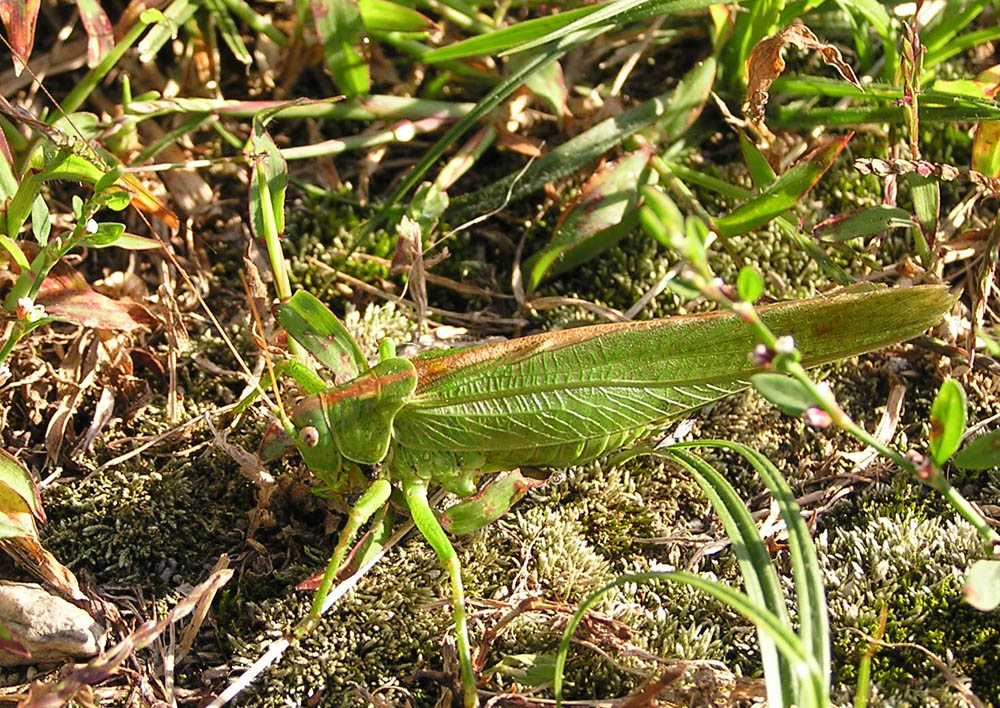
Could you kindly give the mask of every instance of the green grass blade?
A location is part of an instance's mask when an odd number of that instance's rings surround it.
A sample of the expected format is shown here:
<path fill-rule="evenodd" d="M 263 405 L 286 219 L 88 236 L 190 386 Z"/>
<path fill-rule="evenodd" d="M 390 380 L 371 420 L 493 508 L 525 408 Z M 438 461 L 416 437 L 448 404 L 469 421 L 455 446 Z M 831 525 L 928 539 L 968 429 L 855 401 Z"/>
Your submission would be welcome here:
<path fill-rule="evenodd" d="M 562 705 L 562 692 L 563 676 L 570 643 L 577 627 L 591 607 L 610 590 L 632 583 L 644 583 L 670 580 L 684 584 L 709 594 L 739 612 L 768 634 L 809 689 L 804 692 L 802 705 L 810 707 L 824 706 L 828 703 L 819 674 L 819 669 L 800 639 L 775 616 L 764 608 L 754 603 L 746 596 L 720 583 L 687 573 L 677 571 L 664 573 L 639 573 L 621 576 L 591 595 L 581 606 L 567 625 L 557 653 L 553 687 L 557 707 Z"/>
<path fill-rule="evenodd" d="M 598 7 L 595 11 L 583 17 L 575 19 L 567 25 L 553 30 L 548 36 L 532 39 L 510 50 L 510 52 L 521 52 L 553 42 L 578 32 L 597 26 L 605 27 L 609 25 L 617 27 L 658 16 L 702 9 L 712 4 L 701 0 L 617 0 Z"/>
<path fill-rule="evenodd" d="M 1000 26 L 993 26 L 963 35 L 948 42 L 940 48 L 928 53 L 925 57 L 923 65 L 925 69 L 930 69 L 953 57 L 977 46 L 1000 39 Z"/>
<path fill-rule="evenodd" d="M 974 0 L 961 7 L 963 0 L 949 0 L 942 11 L 938 14 L 939 21 L 921 33 L 921 40 L 927 52 L 924 65 L 927 69 L 927 57 L 942 49 L 961 31 L 966 27 L 990 4 L 990 0 Z"/>
<path fill-rule="evenodd" d="M 800 626 L 799 634 L 811 657 L 816 661 L 823 685 L 823 694 L 829 696 L 831 673 L 831 639 L 824 587 L 816 552 L 808 526 L 803 518 L 794 494 L 779 471 L 764 455 L 742 444 L 721 440 L 707 440 L 676 444 L 667 449 L 679 449 L 697 447 L 724 448 L 738 453 L 754 466 L 778 504 L 781 516 L 788 530 L 788 548 L 793 570 Z"/>
<path fill-rule="evenodd" d="M 550 37 L 552 33 L 576 20 L 588 16 L 604 5 L 596 5 L 564 11 L 554 15 L 536 18 L 529 20 L 479 36 L 474 37 L 430 51 L 423 56 L 423 60 L 429 63 L 438 63 L 473 56 L 494 55 L 535 39 Z"/>
<path fill-rule="evenodd" d="M 495 108 L 519 87 L 534 73 L 567 53 L 574 48 L 602 33 L 602 27 L 590 27 L 547 44 L 538 54 L 497 86 L 439 140 L 410 171 L 397 188 L 389 197 L 379 212 L 362 227 L 359 238 L 372 233 L 388 216 L 399 200 L 417 184 L 429 168 L 475 123 Z M 665 3 L 661 2 L 653 3 L 658 9 L 658 14 L 669 14 L 708 6 L 712 0 L 674 0 Z M 631 7 L 635 4 L 635 0 L 621 1 L 611 6 Z"/>
<path fill-rule="evenodd" d="M 743 131 L 739 131 L 739 140 L 744 159 L 750 173 L 754 186 L 759 189 L 765 189 L 771 186 L 778 179 L 773 169 L 756 145 L 750 140 Z"/>
<path fill-rule="evenodd" d="M 714 227 L 718 234 L 724 238 L 743 234 L 767 223 L 789 209 L 817 183 L 843 149 L 853 134 L 849 134 L 833 140 L 779 177 L 768 189 L 736 209 L 728 215 L 714 220 Z"/>
<path fill-rule="evenodd" d="M 216 22 L 223 40 L 238 61 L 247 66 L 252 63 L 252 58 L 240 35 L 235 23 L 226 6 L 222 0 L 204 0 L 206 7 Z"/>
<path fill-rule="evenodd" d="M 676 89 L 651 99 L 620 115 L 606 120 L 555 148 L 523 170 L 518 171 L 475 193 L 456 198 L 445 215 L 451 221 L 462 221 L 477 215 L 495 210 L 508 202 L 514 202 L 539 189 L 545 184 L 564 178 L 635 133 L 654 124 L 665 126 L 665 138 L 673 140 L 680 136 L 678 130 L 688 125 L 707 97 L 715 78 L 716 60 L 710 57 L 692 69 L 682 80 Z"/>
<path fill-rule="evenodd" d="M 733 546 L 742 574 L 746 594 L 750 601 L 765 608 L 774 614 L 784 626 L 791 627 L 780 579 L 758 529 L 743 500 L 732 486 L 717 470 L 700 458 L 682 449 L 654 449 L 639 447 L 615 458 L 612 463 L 618 464 L 636 455 L 653 455 L 674 461 L 691 473 L 718 515 Z M 760 628 L 758 632 L 769 706 L 792 706 L 796 679 L 786 661 L 779 653 L 771 637 Z"/>

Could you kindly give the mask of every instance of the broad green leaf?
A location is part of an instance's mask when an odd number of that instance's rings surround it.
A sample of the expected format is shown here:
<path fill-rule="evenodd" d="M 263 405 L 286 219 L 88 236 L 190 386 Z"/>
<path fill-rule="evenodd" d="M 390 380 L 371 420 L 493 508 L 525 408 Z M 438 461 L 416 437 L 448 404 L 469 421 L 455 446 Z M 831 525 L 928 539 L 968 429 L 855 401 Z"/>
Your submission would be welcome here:
<path fill-rule="evenodd" d="M 562 69 L 558 61 L 554 61 L 528 77 L 525 83 L 526 87 L 539 98 L 560 121 L 567 112 L 566 103 L 568 93 Z M 510 59 L 510 67 L 515 70 L 530 59 L 530 53 L 520 53 Z"/>
<path fill-rule="evenodd" d="M 45 516 L 38 491 L 30 472 L 15 458 L 9 453 L 4 450 L 0 449 L 0 483 L 6 487 L 20 498 L 35 517 L 44 522 Z"/>
<path fill-rule="evenodd" d="M 94 183 L 94 192 L 102 192 L 111 188 L 117 183 L 124 173 L 124 169 L 122 165 L 116 165 L 106 172 Z"/>
<path fill-rule="evenodd" d="M 747 136 L 742 130 L 738 133 L 743 156 L 755 187 L 759 189 L 764 189 L 770 186 L 777 180 L 777 176 L 769 163 L 754 143 Z"/>
<path fill-rule="evenodd" d="M 363 353 L 351 335 L 339 320 L 323 303 L 306 291 L 298 291 L 289 300 L 277 306 L 277 317 L 279 322 L 292 338 L 298 342 L 321 363 L 332 371 L 338 384 L 354 379 L 369 368 Z"/>
<path fill-rule="evenodd" d="M 4 484 L 0 484 L 0 538 L 27 537 L 37 539 L 37 529 L 31 507 L 20 494 L 10 487 Z M 0 463 L 3 467 L 7 467 L 7 463 Z"/>
<path fill-rule="evenodd" d="M 816 225 L 812 231 L 813 237 L 821 240 L 838 242 L 871 235 L 895 228 L 920 228 L 909 212 L 899 208 L 879 205 L 843 213 L 831 217 Z"/>
<path fill-rule="evenodd" d="M 790 208 L 810 190 L 825 173 L 853 135 L 851 133 L 830 141 L 824 146 L 814 151 L 801 162 L 790 169 L 762 193 L 734 210 L 728 215 L 714 220 L 715 231 L 723 238 L 743 234 L 767 223 Z"/>
<path fill-rule="evenodd" d="M 713 56 L 699 63 L 681 78 L 670 97 L 667 109 L 655 124 L 655 130 L 649 134 L 651 141 L 658 143 L 669 143 L 679 140 L 700 116 L 709 97 L 715 81 L 718 60 Z"/>
<path fill-rule="evenodd" d="M 966 577 L 964 592 L 966 602 L 976 609 L 983 611 L 993 611 L 1000 605 L 1000 560 L 978 560 L 973 564 Z"/>
<path fill-rule="evenodd" d="M 89 244 L 98 247 L 103 247 L 111 245 L 125 233 L 125 224 L 114 222 L 104 222 L 97 225 L 96 231 L 88 236 L 86 240 Z"/>
<path fill-rule="evenodd" d="M 526 288 L 532 292 L 545 277 L 565 272 L 588 260 L 616 243 L 635 225 L 637 193 L 638 185 L 645 179 L 647 163 L 652 155 L 652 148 L 647 146 L 608 166 L 588 181 L 579 200 L 564 215 L 548 246 L 525 261 L 524 266 Z"/>
<path fill-rule="evenodd" d="M 814 407 L 816 403 L 812 393 L 799 381 L 783 374 L 765 372 L 752 376 L 751 381 L 754 389 L 763 397 L 778 408 L 789 415 L 800 416 L 808 409 Z"/>
<path fill-rule="evenodd" d="M 760 298 L 764 291 L 765 285 L 763 277 L 755 267 L 747 265 L 740 269 L 737 279 L 737 290 L 741 299 L 745 302 L 750 303 L 756 302 Z"/>
<path fill-rule="evenodd" d="M 48 242 L 48 238 L 50 234 L 52 225 L 50 212 L 45 198 L 41 194 L 37 194 L 33 202 L 31 209 L 32 227 L 32 231 L 35 241 L 40 245 L 44 247 Z"/>
<path fill-rule="evenodd" d="M 1000 121 L 983 121 L 976 126 L 972 150 L 972 170 L 991 177 L 1000 177 Z"/>
<path fill-rule="evenodd" d="M 370 93 L 370 77 L 367 63 L 359 50 L 365 39 L 365 29 L 358 6 L 357 0 L 310 0 L 317 33 L 321 39 L 326 66 L 338 87 L 349 97 Z"/>
<path fill-rule="evenodd" d="M 368 31 L 390 31 L 405 32 L 428 31 L 435 29 L 436 25 L 428 18 L 410 7 L 385 0 L 358 0 L 358 6 L 363 23 Z"/>
<path fill-rule="evenodd" d="M 944 381 L 933 403 L 930 416 L 929 451 L 934 462 L 939 466 L 944 465 L 958 449 L 965 431 L 967 410 L 966 395 L 962 386 L 956 380 L 948 378 Z"/>
<path fill-rule="evenodd" d="M 975 439 L 964 447 L 952 460 L 953 464 L 961 469 L 980 470 L 1000 467 L 1000 430 L 996 430 Z"/>
<path fill-rule="evenodd" d="M 991 177 L 1000 177 L 1000 121 L 983 121 L 975 127 L 972 150 L 971 166 L 973 170 Z M 1000 87 L 1000 64 L 979 74 L 971 84 L 972 96 L 993 99 Z"/>

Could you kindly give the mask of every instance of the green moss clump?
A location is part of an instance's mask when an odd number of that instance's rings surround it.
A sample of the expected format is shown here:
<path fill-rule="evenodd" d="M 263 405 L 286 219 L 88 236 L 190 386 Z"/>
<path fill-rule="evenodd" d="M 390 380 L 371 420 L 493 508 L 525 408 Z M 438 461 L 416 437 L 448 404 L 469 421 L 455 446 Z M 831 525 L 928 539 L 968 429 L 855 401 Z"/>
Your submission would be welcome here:
<path fill-rule="evenodd" d="M 155 583 L 172 586 L 176 581 L 198 583 L 220 554 L 242 546 L 247 511 L 255 505 L 250 485 L 236 472 L 234 462 L 216 454 L 198 466 L 190 465 L 187 459 L 164 463 L 157 459 L 141 455 L 78 484 L 57 486 L 46 493 L 45 502 L 49 523 L 41 530 L 44 545 L 73 570 L 83 570 L 96 576 L 100 584 Z"/>

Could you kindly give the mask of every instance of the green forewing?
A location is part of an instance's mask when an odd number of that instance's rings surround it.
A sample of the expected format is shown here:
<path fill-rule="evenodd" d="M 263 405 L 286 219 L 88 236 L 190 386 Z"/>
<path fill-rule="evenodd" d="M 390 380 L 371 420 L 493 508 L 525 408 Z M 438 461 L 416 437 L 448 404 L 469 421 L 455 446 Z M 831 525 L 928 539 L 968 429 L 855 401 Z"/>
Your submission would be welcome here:
<path fill-rule="evenodd" d="M 747 378 L 762 369 L 751 364 L 748 355 L 757 343 L 750 327 L 732 313 L 715 314 L 603 325 L 534 336 L 433 358 L 414 360 L 420 384 L 394 420 L 395 442 L 413 450 L 485 453 L 490 467 L 529 465 L 565 466 L 580 463 L 635 440 L 652 427 L 747 386 Z M 891 290 L 880 290 L 778 304 L 757 309 L 773 333 L 793 336 L 808 366 L 866 352 L 916 336 L 939 321 L 953 302 L 944 287 L 926 286 Z"/>

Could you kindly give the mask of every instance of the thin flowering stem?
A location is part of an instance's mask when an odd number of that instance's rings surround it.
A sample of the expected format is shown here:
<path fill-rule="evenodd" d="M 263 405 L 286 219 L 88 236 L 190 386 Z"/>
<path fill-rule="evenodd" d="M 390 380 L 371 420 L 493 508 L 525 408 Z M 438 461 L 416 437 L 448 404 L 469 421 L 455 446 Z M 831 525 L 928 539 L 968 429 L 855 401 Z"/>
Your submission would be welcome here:
<path fill-rule="evenodd" d="M 763 323 L 750 303 L 735 301 L 726 296 L 708 270 L 707 261 L 693 264 L 696 270 L 688 272 L 690 283 L 712 301 L 737 314 L 753 328 L 762 345 L 749 355 L 775 371 L 790 376 L 809 392 L 817 408 L 829 416 L 830 422 L 854 437 L 940 493 L 959 514 L 974 527 L 986 546 L 986 553 L 992 557 L 1000 557 L 1000 536 L 977 509 L 955 489 L 939 467 L 931 461 L 916 453 L 906 455 L 879 440 L 865 429 L 853 421 L 837 402 L 829 387 L 815 382 L 799 362 L 801 356 L 790 337 L 778 337 Z"/>

